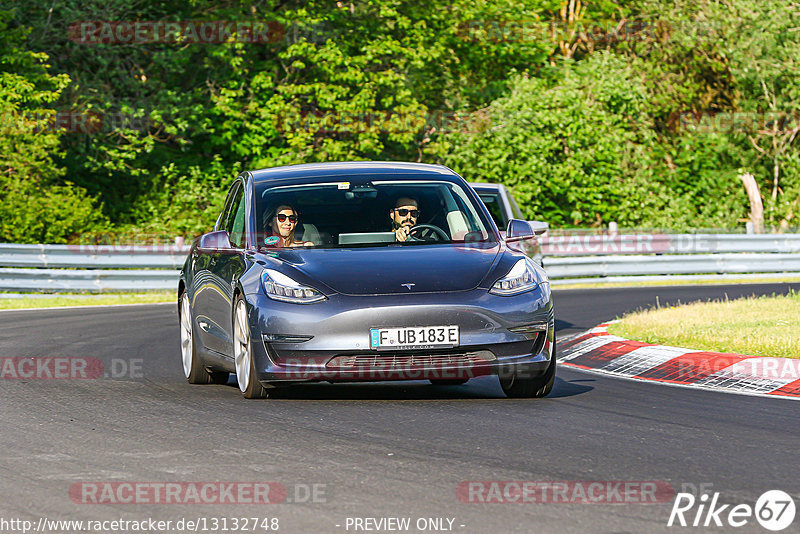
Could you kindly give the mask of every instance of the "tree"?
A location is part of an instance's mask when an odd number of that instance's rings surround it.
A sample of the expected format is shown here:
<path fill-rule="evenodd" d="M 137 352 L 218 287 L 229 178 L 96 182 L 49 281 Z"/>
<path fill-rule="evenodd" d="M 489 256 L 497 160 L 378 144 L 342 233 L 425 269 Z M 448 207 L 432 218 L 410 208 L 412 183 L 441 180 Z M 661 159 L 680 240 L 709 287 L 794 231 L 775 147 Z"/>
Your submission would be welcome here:
<path fill-rule="evenodd" d="M 473 118 L 471 130 L 444 136 L 437 145 L 437 151 L 442 161 L 463 173 L 466 178 L 476 181 L 500 182 L 511 186 L 529 218 L 545 217 L 553 226 L 590 224 L 597 225 L 605 221 L 631 221 L 631 214 L 624 211 L 633 190 L 630 180 L 636 175 L 628 168 L 636 157 L 647 155 L 637 146 L 649 142 L 647 126 L 633 127 L 647 112 L 647 97 L 634 65 L 626 65 L 622 59 L 610 53 L 599 53 L 582 62 L 565 60 L 555 80 L 519 77 L 510 95 L 499 99 Z"/>
<path fill-rule="evenodd" d="M 51 107 L 69 81 L 68 75 L 52 75 L 48 73 L 47 56 L 42 53 L 33 53 L 21 47 L 28 30 L 9 26 L 9 12 L 0 12 L 0 111 L 0 191 L 0 241 L 29 243 L 42 242 L 64 242 L 79 232 L 92 229 L 103 222 L 95 210 L 95 200 L 82 189 L 63 179 L 63 170 L 54 163 L 53 156 L 58 152 L 60 131 L 62 122 Z"/>

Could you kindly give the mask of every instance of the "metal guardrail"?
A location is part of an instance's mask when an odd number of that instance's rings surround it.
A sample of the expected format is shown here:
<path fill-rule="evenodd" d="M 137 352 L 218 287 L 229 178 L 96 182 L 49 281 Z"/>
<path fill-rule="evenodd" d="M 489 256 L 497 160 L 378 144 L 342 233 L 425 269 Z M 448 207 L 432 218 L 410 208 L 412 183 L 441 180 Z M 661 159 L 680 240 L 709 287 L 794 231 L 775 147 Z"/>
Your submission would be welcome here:
<path fill-rule="evenodd" d="M 706 281 L 710 279 L 723 279 L 735 276 L 757 279 L 769 276 L 800 277 L 800 234 L 665 234 L 641 233 L 602 235 L 573 233 L 547 236 L 541 242 L 543 254 L 543 265 L 554 285 L 562 285 L 603 281 L 612 282 Z"/>
<path fill-rule="evenodd" d="M 728 274 L 800 272 L 800 253 L 790 254 L 778 254 L 725 253 L 721 254 L 667 255 L 598 256 L 563 258 L 544 257 L 544 268 L 552 279 L 593 276 L 605 277 L 613 276 L 660 275 L 687 274 Z"/>
<path fill-rule="evenodd" d="M 80 291 L 101 292 L 105 291 L 114 292 L 165 290 L 176 290 L 179 278 L 179 270 L 151 270 L 131 269 L 109 270 L 84 269 L 80 270 L 70 269 L 18 269 L 0 268 L 0 290 L 61 292 Z"/>
<path fill-rule="evenodd" d="M 177 288 L 179 272 L 189 250 L 189 246 L 161 245 L 78 245 L 0 244 L 0 291 L 38 291 L 55 292 L 60 291 L 119 292 L 163 290 L 173 290 Z"/>
<path fill-rule="evenodd" d="M 800 253 L 800 234 L 666 234 L 640 233 L 601 235 L 553 232 L 540 240 L 544 256 L 576 256 L 642 254 L 687 254 L 720 253 Z"/>
<path fill-rule="evenodd" d="M 749 234 L 643 234 L 583 235 L 577 233 L 565 235 L 550 235 L 541 239 L 544 267 L 556 285 L 596 281 L 620 281 L 723 278 L 732 276 L 755 277 L 787 274 L 800 277 L 800 234 L 755 235 Z M 0 244 L 0 291 L 138 291 L 175 289 L 178 281 L 178 269 L 183 265 L 189 246 L 47 245 Z"/>
<path fill-rule="evenodd" d="M 129 268 L 150 269 L 180 269 L 184 262 L 190 247 L 186 246 L 162 245 L 53 245 L 31 244 L 0 244 L 0 267 L 70 268 L 96 268 L 119 269 Z"/>

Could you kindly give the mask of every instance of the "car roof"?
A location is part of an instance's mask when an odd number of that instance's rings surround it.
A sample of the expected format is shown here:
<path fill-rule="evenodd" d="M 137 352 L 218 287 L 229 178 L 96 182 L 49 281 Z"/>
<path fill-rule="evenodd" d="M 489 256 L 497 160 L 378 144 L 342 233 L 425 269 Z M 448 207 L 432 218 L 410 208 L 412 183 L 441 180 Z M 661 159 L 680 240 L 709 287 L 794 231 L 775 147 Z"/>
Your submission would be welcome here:
<path fill-rule="evenodd" d="M 447 167 L 440 165 L 403 162 L 359 161 L 356 162 L 335 162 L 293 165 L 253 170 L 249 171 L 256 184 L 277 181 L 324 181 L 328 179 L 344 176 L 352 177 L 359 175 L 375 176 L 380 174 L 382 178 L 391 179 L 392 174 L 407 178 L 411 176 L 426 177 L 451 180 L 459 176 Z"/>
<path fill-rule="evenodd" d="M 505 186 L 503 184 L 491 183 L 487 183 L 469 182 L 469 185 L 474 189 L 489 190 L 498 191 Z"/>

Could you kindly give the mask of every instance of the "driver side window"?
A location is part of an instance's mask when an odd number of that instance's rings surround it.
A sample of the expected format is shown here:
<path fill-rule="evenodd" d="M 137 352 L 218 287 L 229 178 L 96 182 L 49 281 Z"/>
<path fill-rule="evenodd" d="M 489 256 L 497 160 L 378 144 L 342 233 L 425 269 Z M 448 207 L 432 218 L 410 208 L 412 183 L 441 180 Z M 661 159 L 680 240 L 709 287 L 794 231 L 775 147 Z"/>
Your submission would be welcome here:
<path fill-rule="evenodd" d="M 229 214 L 224 229 L 228 232 L 230 241 L 233 246 L 237 248 L 244 248 L 245 226 L 245 198 L 243 188 L 239 187 L 234 196 L 230 213 Z"/>

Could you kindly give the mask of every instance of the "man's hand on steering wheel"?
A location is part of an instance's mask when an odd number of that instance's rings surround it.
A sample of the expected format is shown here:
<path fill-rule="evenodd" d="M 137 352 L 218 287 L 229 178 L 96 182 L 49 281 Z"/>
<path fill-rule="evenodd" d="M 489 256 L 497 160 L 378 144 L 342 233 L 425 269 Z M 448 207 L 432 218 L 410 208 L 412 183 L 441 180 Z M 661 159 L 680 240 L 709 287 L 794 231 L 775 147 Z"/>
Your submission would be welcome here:
<path fill-rule="evenodd" d="M 428 239 L 431 237 L 436 236 L 435 241 L 449 241 L 449 238 L 443 230 L 437 226 L 430 224 L 418 224 L 408 229 L 408 235 L 419 240 L 433 241 L 435 239 Z"/>
<path fill-rule="evenodd" d="M 395 230 L 396 238 L 397 242 L 406 242 L 409 238 L 412 227 L 405 226 L 401 226 Z"/>

